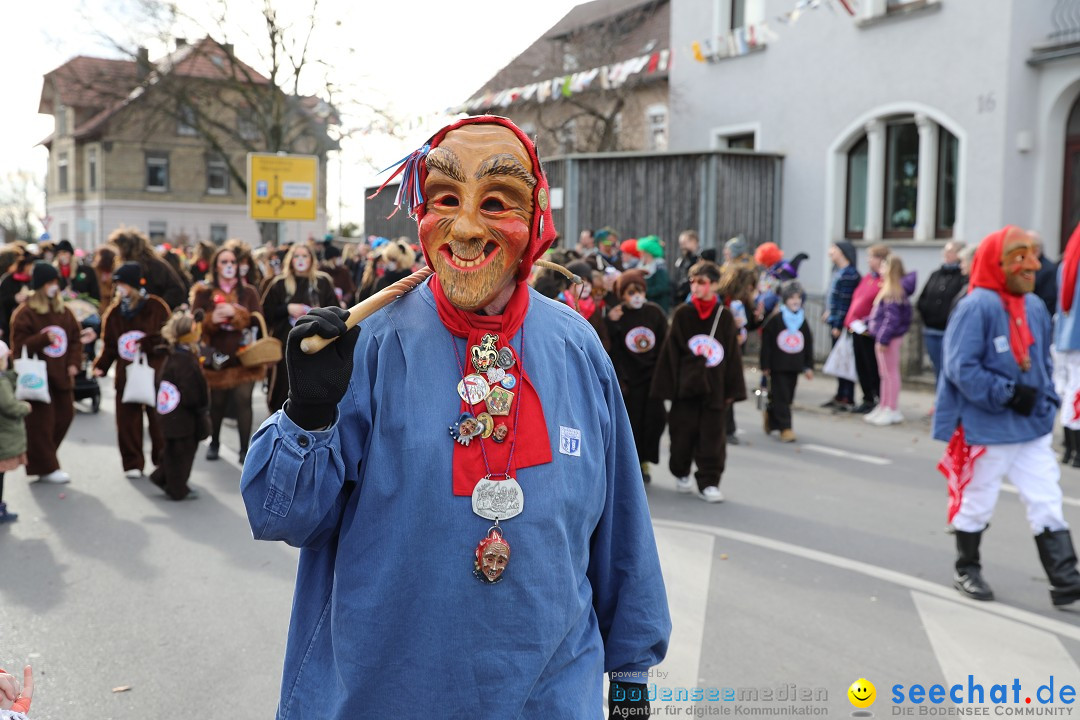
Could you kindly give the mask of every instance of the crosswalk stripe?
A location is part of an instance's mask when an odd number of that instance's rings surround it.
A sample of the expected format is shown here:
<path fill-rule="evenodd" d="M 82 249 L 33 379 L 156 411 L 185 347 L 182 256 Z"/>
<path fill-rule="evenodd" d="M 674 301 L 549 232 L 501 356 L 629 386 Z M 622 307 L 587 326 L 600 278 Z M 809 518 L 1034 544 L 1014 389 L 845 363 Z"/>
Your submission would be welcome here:
<path fill-rule="evenodd" d="M 814 444 L 802 444 L 801 448 L 808 451 L 862 462 L 877 465 L 889 465 L 893 462 L 886 458 L 856 453 L 836 448 Z"/>
<path fill-rule="evenodd" d="M 817 562 L 841 569 L 862 574 L 876 579 L 947 600 L 956 600 L 957 592 L 953 588 L 897 571 L 825 552 L 804 547 L 745 532 L 674 520 L 654 519 L 654 527 L 690 530 L 709 534 Z M 1080 627 L 998 602 L 977 604 L 981 610 L 1080 642 Z M 977 601 L 969 601 L 974 606 Z"/>
<path fill-rule="evenodd" d="M 973 682 L 982 685 L 986 704 L 991 704 L 989 695 L 992 684 L 1011 685 L 1013 679 L 1021 680 L 1019 703 L 1026 706 L 1025 699 L 1031 696 L 1033 707 L 1054 707 L 1049 703 L 1041 706 L 1035 694 L 1039 686 L 1047 684 L 1053 675 L 1055 694 L 1064 683 L 1073 683 L 1080 674 L 1080 669 L 1056 635 L 985 611 L 968 603 L 947 600 L 914 591 L 911 595 L 948 687 L 962 684 L 965 705 L 967 701 L 968 675 L 974 676 Z M 934 678 L 903 678 L 911 683 L 933 684 Z M 1009 702 L 1013 702 L 1013 690 L 1008 688 Z"/>

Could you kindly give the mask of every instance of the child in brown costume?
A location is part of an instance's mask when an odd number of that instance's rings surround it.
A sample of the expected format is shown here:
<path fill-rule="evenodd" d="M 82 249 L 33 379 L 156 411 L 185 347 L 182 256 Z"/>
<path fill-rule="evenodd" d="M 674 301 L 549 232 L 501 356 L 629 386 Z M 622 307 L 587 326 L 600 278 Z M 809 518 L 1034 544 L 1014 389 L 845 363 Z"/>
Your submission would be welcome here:
<path fill-rule="evenodd" d="M 664 311 L 659 305 L 646 301 L 646 284 L 644 272 L 639 270 L 628 270 L 620 276 L 615 285 L 615 292 L 621 302 L 609 310 L 606 321 L 610 343 L 609 353 L 619 381 L 633 432 L 644 482 L 650 482 L 650 463 L 659 463 L 659 445 L 666 423 L 666 412 L 662 400 L 649 395 L 652 379 L 660 354 L 661 345 L 667 334 L 668 324 Z"/>
<path fill-rule="evenodd" d="M 162 298 L 146 292 L 140 265 L 134 262 L 126 262 L 113 275 L 115 298 L 105 311 L 102 321 L 102 350 L 93 365 L 94 377 L 103 377 L 115 362 L 117 366 L 115 374 L 115 410 L 118 444 L 125 476 L 134 480 L 142 477 L 145 463 L 143 451 L 143 414 L 146 414 L 151 446 L 151 461 L 156 467 L 161 461 L 163 439 L 156 412 L 152 406 L 122 402 L 127 380 L 127 367 L 138 359 L 140 353 L 146 355 L 147 363 L 158 372 L 165 359 L 158 349 L 161 345 L 160 331 L 170 314 L 169 307 Z"/>
<path fill-rule="evenodd" d="M 177 312 L 169 319 L 162 330 L 162 335 L 169 344 L 168 356 L 160 372 L 156 411 L 159 415 L 165 441 L 162 462 L 149 478 L 173 500 L 196 499 L 198 492 L 187 485 L 199 442 L 209 436 L 209 391 L 200 364 L 198 343 L 202 333 L 202 311 L 197 310 L 194 316 L 188 313 Z"/>
<path fill-rule="evenodd" d="M 673 401 L 668 419 L 671 439 L 670 471 L 675 475 L 678 492 L 690 493 L 694 488 L 689 476 L 692 462 L 697 466 L 696 478 L 701 497 L 708 502 L 723 502 L 719 485 L 726 459 L 726 411 L 729 404 L 747 398 L 736 323 L 732 313 L 725 310 L 716 293 L 721 271 L 714 262 L 700 261 L 690 268 L 691 302 L 678 307 L 673 315 L 670 329 L 663 345 L 653 379 L 652 395 Z"/>

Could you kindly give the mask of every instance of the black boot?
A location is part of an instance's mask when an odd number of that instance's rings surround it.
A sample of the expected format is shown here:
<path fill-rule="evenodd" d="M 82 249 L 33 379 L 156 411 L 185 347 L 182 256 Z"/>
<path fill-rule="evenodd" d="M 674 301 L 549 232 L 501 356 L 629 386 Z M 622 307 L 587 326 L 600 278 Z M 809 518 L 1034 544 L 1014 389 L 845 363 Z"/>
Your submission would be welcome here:
<path fill-rule="evenodd" d="M 957 530 L 955 533 L 958 556 L 955 564 L 954 587 L 963 594 L 973 599 L 983 601 L 989 601 L 994 599 L 992 590 L 982 578 L 979 551 L 982 532 L 965 532 Z"/>
<path fill-rule="evenodd" d="M 1064 452 L 1060 462 L 1064 465 L 1070 464 L 1075 456 L 1075 432 L 1068 428 L 1064 428 Z"/>
<path fill-rule="evenodd" d="M 1035 537 L 1041 562 L 1051 583 L 1050 593 L 1053 605 L 1060 606 L 1067 605 L 1080 599 L 1080 573 L 1077 569 L 1077 559 L 1069 529 L 1051 531 L 1046 528 L 1043 533 Z"/>
<path fill-rule="evenodd" d="M 1072 451 L 1071 466 L 1074 467 L 1080 468 L 1080 430 L 1070 430 L 1066 429 L 1065 432 L 1071 437 Z"/>

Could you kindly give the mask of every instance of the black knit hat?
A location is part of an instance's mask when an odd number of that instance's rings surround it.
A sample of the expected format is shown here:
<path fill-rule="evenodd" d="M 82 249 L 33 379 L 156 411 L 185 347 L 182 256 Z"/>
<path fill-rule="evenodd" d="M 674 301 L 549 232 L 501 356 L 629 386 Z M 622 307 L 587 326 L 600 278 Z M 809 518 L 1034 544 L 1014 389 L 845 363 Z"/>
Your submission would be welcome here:
<path fill-rule="evenodd" d="M 31 290 L 36 290 L 42 287 L 49 282 L 59 278 L 59 271 L 51 264 L 43 261 L 39 261 L 34 263 L 31 276 L 30 286 Z"/>
<path fill-rule="evenodd" d="M 342 255 L 342 251 L 334 245 L 327 243 L 324 248 L 324 257 L 327 261 L 338 257 Z"/>
<path fill-rule="evenodd" d="M 56 244 L 55 250 L 57 253 L 62 252 L 66 252 L 74 254 L 74 249 L 71 243 L 66 239 L 62 239 Z"/>
<path fill-rule="evenodd" d="M 118 283 L 122 283 L 137 288 L 141 287 L 142 275 L 141 266 L 136 262 L 125 262 L 113 273 L 113 280 Z"/>

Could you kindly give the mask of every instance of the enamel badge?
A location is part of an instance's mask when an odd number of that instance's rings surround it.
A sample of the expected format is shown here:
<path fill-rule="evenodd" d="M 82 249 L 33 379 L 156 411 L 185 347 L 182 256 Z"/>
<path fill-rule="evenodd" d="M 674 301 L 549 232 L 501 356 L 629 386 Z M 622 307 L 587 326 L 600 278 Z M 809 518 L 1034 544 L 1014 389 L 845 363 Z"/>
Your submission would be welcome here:
<path fill-rule="evenodd" d="M 497 354 L 497 366 L 505 370 L 509 370 L 515 363 L 515 359 L 512 350 L 508 347 L 502 347 Z"/>
<path fill-rule="evenodd" d="M 509 414 L 514 397 L 514 393 L 500 386 L 500 387 L 491 388 L 486 398 L 486 404 L 488 412 L 493 416 L 505 416 Z"/>
<path fill-rule="evenodd" d="M 477 374 L 469 374 L 458 383 L 457 391 L 462 400 L 472 405 L 478 404 L 488 397 L 490 390 L 490 386 L 486 379 L 481 375 Z"/>
<path fill-rule="evenodd" d="M 493 429 L 491 417 L 485 413 L 478 418 L 469 413 L 462 413 L 456 422 L 449 427 L 449 433 L 454 440 L 464 446 L 468 446 L 474 438 L 491 434 Z M 487 422 L 483 421 L 486 416 Z"/>
<path fill-rule="evenodd" d="M 485 373 L 495 367 L 498 359 L 498 353 L 496 349 L 497 336 L 489 333 L 483 336 L 479 345 L 472 346 L 471 351 L 471 363 L 476 373 Z"/>

